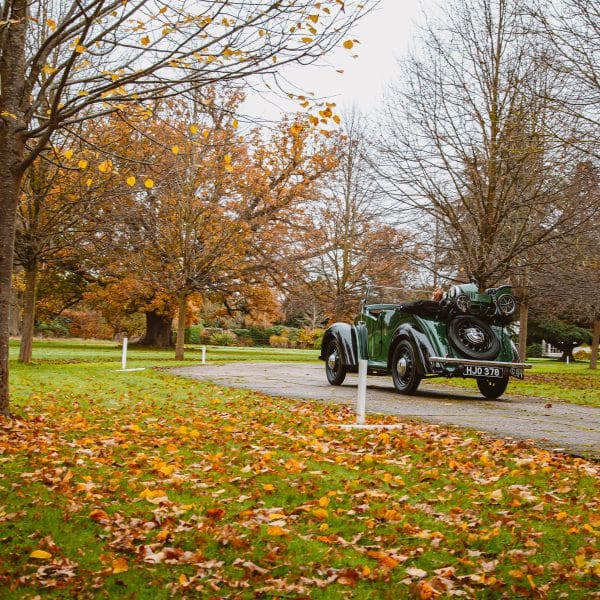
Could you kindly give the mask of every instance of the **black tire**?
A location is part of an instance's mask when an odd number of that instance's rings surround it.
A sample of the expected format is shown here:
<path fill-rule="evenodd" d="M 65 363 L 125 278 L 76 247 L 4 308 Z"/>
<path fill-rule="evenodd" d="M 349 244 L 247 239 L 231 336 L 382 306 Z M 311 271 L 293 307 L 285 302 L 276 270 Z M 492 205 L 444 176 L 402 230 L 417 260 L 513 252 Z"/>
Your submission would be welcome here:
<path fill-rule="evenodd" d="M 505 392 L 510 378 L 506 376 L 501 379 L 495 379 L 481 377 L 477 379 L 477 384 L 480 391 L 483 396 L 488 399 L 497 399 Z"/>
<path fill-rule="evenodd" d="M 327 347 L 327 351 L 325 357 L 325 367 L 327 380 L 332 385 L 341 385 L 346 377 L 347 371 L 346 365 L 344 364 L 339 342 L 336 340 L 332 340 Z"/>
<path fill-rule="evenodd" d="M 399 393 L 411 395 L 416 391 L 421 379 L 421 375 L 419 374 L 418 363 L 413 345 L 407 340 L 401 340 L 394 350 L 392 358 L 391 369 L 392 377 L 395 388 Z"/>
<path fill-rule="evenodd" d="M 461 354 L 465 357 L 482 360 L 493 360 L 498 356 L 501 347 L 500 342 L 488 324 L 476 317 L 468 315 L 461 315 L 452 319 L 448 325 L 448 338 L 452 346 Z"/>

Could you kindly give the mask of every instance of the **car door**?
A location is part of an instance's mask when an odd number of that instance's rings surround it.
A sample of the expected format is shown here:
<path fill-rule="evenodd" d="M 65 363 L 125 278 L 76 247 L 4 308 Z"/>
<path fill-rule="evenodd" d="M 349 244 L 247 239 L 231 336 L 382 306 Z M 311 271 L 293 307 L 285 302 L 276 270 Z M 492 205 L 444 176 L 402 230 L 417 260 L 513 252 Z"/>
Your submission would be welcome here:
<path fill-rule="evenodd" d="M 383 336 L 386 310 L 375 307 L 369 308 L 365 311 L 365 319 L 368 335 L 368 357 L 370 362 L 381 362 L 382 358 L 383 344 Z"/>

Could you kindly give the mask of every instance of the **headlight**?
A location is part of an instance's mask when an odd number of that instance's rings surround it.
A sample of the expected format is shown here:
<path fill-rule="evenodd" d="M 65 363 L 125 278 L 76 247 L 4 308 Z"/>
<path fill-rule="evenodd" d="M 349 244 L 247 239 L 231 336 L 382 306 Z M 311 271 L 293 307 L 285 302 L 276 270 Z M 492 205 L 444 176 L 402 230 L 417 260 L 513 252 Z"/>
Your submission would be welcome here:
<path fill-rule="evenodd" d="M 455 302 L 457 307 L 460 311 L 465 313 L 468 312 L 471 306 L 471 300 L 467 295 L 463 294 L 459 294 L 456 298 Z"/>
<path fill-rule="evenodd" d="M 497 299 L 498 308 L 503 315 L 507 316 L 511 315 L 515 312 L 516 308 L 516 302 L 515 297 L 510 294 L 504 294 Z"/>

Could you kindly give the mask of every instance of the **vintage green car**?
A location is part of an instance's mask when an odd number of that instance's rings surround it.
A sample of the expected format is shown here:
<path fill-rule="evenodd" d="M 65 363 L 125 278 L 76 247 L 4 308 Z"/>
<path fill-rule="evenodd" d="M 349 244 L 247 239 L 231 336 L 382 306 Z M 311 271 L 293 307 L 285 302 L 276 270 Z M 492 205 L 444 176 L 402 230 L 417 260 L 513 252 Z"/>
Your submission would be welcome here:
<path fill-rule="evenodd" d="M 335 323 L 326 330 L 322 344 L 320 358 L 325 361 L 326 376 L 331 385 L 342 385 L 347 372 L 357 372 L 360 359 L 367 360 L 368 374 L 391 375 L 397 392 L 408 394 L 414 393 L 422 379 L 436 376 L 476 378 L 480 392 L 487 398 L 494 399 L 504 394 L 510 377 L 523 378 L 524 370 L 532 366 L 521 362 L 507 326 L 511 323 L 517 305 L 511 286 L 505 285 L 480 291 L 475 283 L 453 285 L 440 301 L 407 299 L 415 295 L 405 290 L 387 287 L 369 286 L 360 312 L 353 323 Z"/>

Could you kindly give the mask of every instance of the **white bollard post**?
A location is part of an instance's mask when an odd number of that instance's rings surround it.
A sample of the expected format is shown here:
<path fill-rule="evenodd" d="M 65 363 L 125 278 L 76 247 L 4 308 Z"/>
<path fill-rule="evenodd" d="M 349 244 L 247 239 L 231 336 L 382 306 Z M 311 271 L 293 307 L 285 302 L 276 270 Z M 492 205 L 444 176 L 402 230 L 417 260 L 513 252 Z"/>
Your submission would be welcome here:
<path fill-rule="evenodd" d="M 368 361 L 363 359 L 359 359 L 358 384 L 358 388 L 356 408 L 356 424 L 365 424 L 366 393 L 367 373 L 367 367 Z"/>
<path fill-rule="evenodd" d="M 122 369 L 125 370 L 126 368 L 126 356 L 127 352 L 128 338 L 124 336 L 123 340 L 122 355 Z"/>
<path fill-rule="evenodd" d="M 202 346 L 201 348 L 202 354 L 202 364 L 205 365 L 206 363 L 206 346 Z"/>

